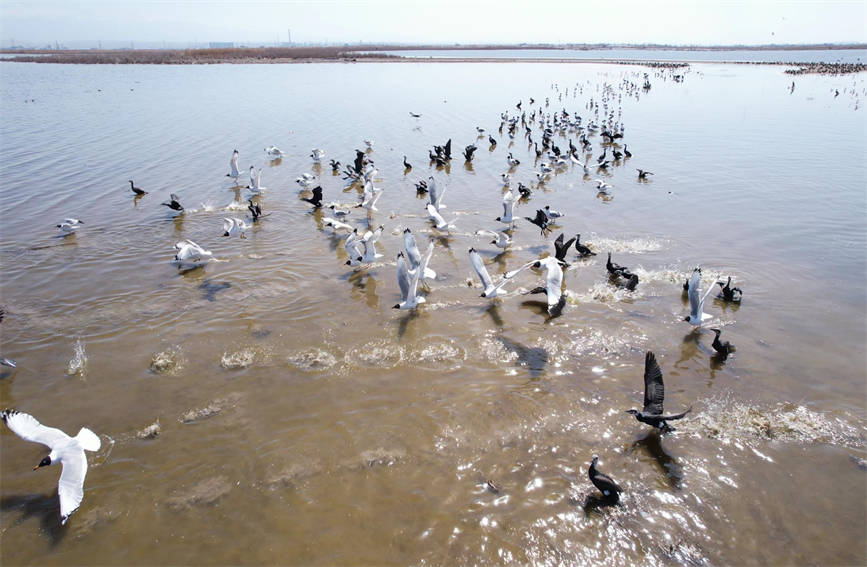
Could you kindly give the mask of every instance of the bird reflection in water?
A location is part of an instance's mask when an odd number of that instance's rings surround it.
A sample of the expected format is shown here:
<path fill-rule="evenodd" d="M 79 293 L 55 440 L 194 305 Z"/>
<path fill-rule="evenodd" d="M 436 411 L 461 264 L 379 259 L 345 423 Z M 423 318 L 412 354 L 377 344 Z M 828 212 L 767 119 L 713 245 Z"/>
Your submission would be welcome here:
<path fill-rule="evenodd" d="M 644 450 L 654 461 L 658 466 L 663 474 L 667 483 L 674 489 L 680 489 L 683 477 L 682 469 L 673 456 L 664 449 L 661 442 L 663 435 L 654 430 L 633 443 L 629 451 L 630 453 L 637 449 Z"/>

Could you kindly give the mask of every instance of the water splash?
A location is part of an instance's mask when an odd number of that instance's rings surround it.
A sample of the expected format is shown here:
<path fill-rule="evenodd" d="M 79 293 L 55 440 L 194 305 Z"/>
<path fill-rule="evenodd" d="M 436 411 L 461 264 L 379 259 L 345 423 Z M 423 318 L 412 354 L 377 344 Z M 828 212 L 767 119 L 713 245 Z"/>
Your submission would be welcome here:
<path fill-rule="evenodd" d="M 311 348 L 306 350 L 296 352 L 287 356 L 287 362 L 302 371 L 311 372 L 325 371 L 337 364 L 337 358 L 329 352 L 318 348 Z"/>
<path fill-rule="evenodd" d="M 84 376 L 86 371 L 87 356 L 86 356 L 84 344 L 80 338 L 78 338 L 74 346 L 74 353 L 73 357 L 69 362 L 67 366 L 66 374 L 70 376 Z"/>
<path fill-rule="evenodd" d="M 179 346 L 175 346 L 163 351 L 153 354 L 149 368 L 152 373 L 159 374 L 172 375 L 179 371 L 183 366 L 183 360 Z"/>

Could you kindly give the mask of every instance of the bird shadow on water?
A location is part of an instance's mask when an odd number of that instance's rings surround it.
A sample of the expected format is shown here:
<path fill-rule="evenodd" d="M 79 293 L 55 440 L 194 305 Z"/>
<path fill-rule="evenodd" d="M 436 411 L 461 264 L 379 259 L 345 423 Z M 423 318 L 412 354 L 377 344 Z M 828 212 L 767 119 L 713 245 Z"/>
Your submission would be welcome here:
<path fill-rule="evenodd" d="M 603 510 L 607 508 L 620 506 L 620 502 L 618 497 L 606 497 L 595 494 L 588 494 L 584 499 L 581 505 L 587 515 L 602 515 Z"/>
<path fill-rule="evenodd" d="M 398 325 L 397 336 L 399 341 L 405 337 L 411 321 L 417 319 L 420 315 L 417 307 L 416 309 L 412 309 L 398 319 Z"/>
<path fill-rule="evenodd" d="M 52 546 L 58 545 L 66 535 L 66 527 L 60 524 L 59 499 L 56 493 L 52 494 L 28 494 L 7 496 L 0 498 L 0 515 L 8 518 L 16 512 L 20 513 L 20 517 L 13 523 L 19 524 L 33 517 L 39 518 L 42 533 L 47 535 Z"/>
<path fill-rule="evenodd" d="M 347 280 L 352 286 L 350 294 L 353 299 L 363 299 L 368 306 L 372 308 L 378 308 L 379 304 L 379 298 L 376 292 L 377 279 L 367 271 L 357 270 L 349 273 Z"/>
<path fill-rule="evenodd" d="M 674 457 L 669 454 L 662 446 L 662 434 L 656 431 L 652 431 L 633 443 L 628 452 L 631 452 L 637 449 L 642 449 L 655 461 L 664 475 L 667 482 L 673 489 L 680 489 L 683 476 L 682 469 Z"/>
<path fill-rule="evenodd" d="M 696 357 L 701 351 L 699 344 L 699 339 L 701 335 L 701 327 L 696 327 L 684 336 L 681 346 L 681 355 L 674 365 L 675 368 L 683 368 L 682 364 Z"/>
<path fill-rule="evenodd" d="M 202 298 L 212 302 L 216 302 L 216 294 L 225 289 L 231 288 L 232 287 L 231 283 L 225 281 L 219 282 L 215 282 L 209 279 L 205 279 L 197 288 L 202 291 Z"/>
<path fill-rule="evenodd" d="M 530 347 L 501 335 L 498 338 L 506 349 L 517 355 L 519 365 L 527 368 L 529 373 L 532 378 L 537 378 L 541 377 L 549 360 L 549 355 L 545 349 L 538 347 Z"/>
<path fill-rule="evenodd" d="M 491 303 L 482 311 L 486 314 L 491 318 L 493 322 L 498 328 L 502 329 L 505 324 L 500 312 L 500 306 L 496 303 Z"/>

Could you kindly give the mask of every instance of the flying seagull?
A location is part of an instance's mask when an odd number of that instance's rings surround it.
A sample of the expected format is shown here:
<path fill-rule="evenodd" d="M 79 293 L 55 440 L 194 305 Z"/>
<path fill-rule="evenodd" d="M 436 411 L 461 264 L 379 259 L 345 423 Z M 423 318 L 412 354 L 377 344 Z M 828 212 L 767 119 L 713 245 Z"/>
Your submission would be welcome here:
<path fill-rule="evenodd" d="M 470 248 L 469 253 L 471 262 L 476 273 L 483 286 L 484 290 L 481 295 L 481 297 L 493 298 L 499 295 L 504 295 L 508 292 L 500 288 L 509 281 L 504 277 L 498 284 L 494 285 L 492 279 L 487 270 L 480 255 L 474 248 Z"/>
<path fill-rule="evenodd" d="M 406 250 L 410 266 L 410 270 L 414 270 L 418 269 L 422 262 L 422 257 L 419 251 L 415 237 L 410 229 L 406 228 L 404 231 L 404 246 Z M 428 267 L 425 267 L 420 279 L 426 279 L 431 280 L 436 279 L 436 272 Z"/>
<path fill-rule="evenodd" d="M 688 294 L 690 305 L 690 314 L 684 320 L 695 326 L 700 326 L 704 320 L 712 318 L 712 315 L 703 313 L 703 309 L 704 301 L 713 289 L 713 286 L 709 286 L 703 297 L 699 298 L 699 291 L 701 276 L 701 267 L 696 267 L 688 284 Z"/>
<path fill-rule="evenodd" d="M 85 224 L 84 222 L 78 219 L 72 218 L 67 218 L 61 223 L 55 226 L 65 233 L 72 233 L 77 229 L 79 225 Z"/>
<path fill-rule="evenodd" d="M 645 361 L 644 381 L 645 385 L 643 410 L 630 409 L 625 412 L 634 415 L 637 420 L 666 432 L 675 430 L 666 422 L 681 419 L 692 410 L 691 406 L 685 411 L 679 414 L 669 415 L 663 415 L 664 388 L 663 381 L 663 376 L 653 352 L 647 351 Z"/>
<path fill-rule="evenodd" d="M 59 429 L 47 427 L 41 424 L 32 415 L 7 409 L 0 412 L 0 417 L 7 426 L 22 439 L 42 444 L 50 448 L 50 453 L 34 469 L 58 463 L 63 465 L 58 485 L 61 525 L 65 524 L 70 515 L 77 510 L 83 498 L 83 486 L 88 466 L 84 451 L 98 451 L 101 445 L 100 437 L 83 426 L 75 437 L 70 437 Z"/>

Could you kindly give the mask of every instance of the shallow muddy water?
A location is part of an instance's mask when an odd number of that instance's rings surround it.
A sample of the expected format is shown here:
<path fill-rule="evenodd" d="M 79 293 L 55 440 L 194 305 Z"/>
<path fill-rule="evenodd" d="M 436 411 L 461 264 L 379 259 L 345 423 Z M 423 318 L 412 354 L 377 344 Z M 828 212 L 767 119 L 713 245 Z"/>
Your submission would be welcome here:
<path fill-rule="evenodd" d="M 65 527 L 59 527 L 56 467 L 31 471 L 45 451 L 1 428 L 0 545 L 7 564 L 674 564 L 863 564 L 865 560 L 865 356 L 867 301 L 867 131 L 865 74 L 791 78 L 779 66 L 697 65 L 671 72 L 638 66 L 582 64 L 451 63 L 165 66 L 76 66 L 0 63 L 0 249 L 3 356 L 18 362 L 0 376 L 0 405 L 31 413 L 43 423 L 73 433 L 85 425 L 100 435 L 104 447 L 90 456 L 84 501 Z M 514 116 L 520 100 L 535 141 L 541 141 L 538 113 L 570 112 L 590 121 L 618 123 L 632 156 L 588 177 L 573 164 L 537 186 L 535 156 L 520 126 L 514 140 L 499 130 L 501 111 Z M 384 226 L 373 265 L 351 268 L 342 241 L 302 197 L 294 178 L 314 172 L 328 202 L 356 203 L 360 190 L 309 159 L 312 147 L 348 164 L 368 138 L 383 194 L 374 213 L 355 208 L 348 218 L 361 230 Z M 502 299 L 482 299 L 466 250 L 479 249 L 493 277 L 553 251 L 551 241 L 559 232 L 580 237 L 600 255 L 572 262 L 563 279 L 568 302 L 561 316 L 549 319 L 535 296 L 520 295 L 544 281 L 540 273 L 523 272 Z M 475 230 L 497 230 L 508 152 L 521 161 L 511 175 L 534 190 L 515 210 L 521 218 L 548 204 L 566 214 L 548 239 L 524 219 L 517 221 L 512 248 L 502 254 Z M 397 310 L 396 257 L 408 226 L 424 248 L 432 237 L 437 278 L 425 286 L 426 303 L 411 312 Z M 666 379 L 666 410 L 695 407 L 673 434 L 657 435 L 623 411 L 641 405 L 644 354 L 655 351 Z M 739 307 L 707 299 L 713 322 L 698 332 L 681 319 L 689 312 L 680 287 L 697 264 L 704 269 L 703 287 L 729 274 L 745 294 Z M 222 217 L 250 215 L 226 206 L 250 194 L 224 177 L 234 147 L 242 170 L 261 166 L 263 219 L 242 238 L 222 238 Z M 592 455 L 626 490 L 619 506 L 593 508 L 587 470 Z M 450 232 L 433 229 L 413 184 L 432 175 L 444 186 Z M 213 252 L 218 261 L 183 273 L 172 262 L 175 242 L 190 238 Z M 633 293 L 607 281 L 605 252 L 641 278 Z M 725 363 L 714 362 L 709 327 L 718 327 L 738 349 Z M 452 138 L 454 159 L 446 169 L 430 165 L 427 150 Z M 74 235 L 62 236 L 54 226 L 70 215 L 86 222 Z M 172 192 L 188 208 L 181 216 L 160 205 Z M 287 152 L 282 160 L 268 161 L 262 148 L 274 144 Z M 580 135 L 569 129 L 553 139 L 563 150 Z M 479 146 L 471 166 L 459 151 L 472 142 Z M 596 193 L 596 176 L 614 185 L 607 196 Z M 601 137 L 593 134 L 591 161 L 603 152 Z M 127 179 L 150 194 L 134 200 Z M 637 180 L 636 167 L 654 172 L 647 183 Z"/>

